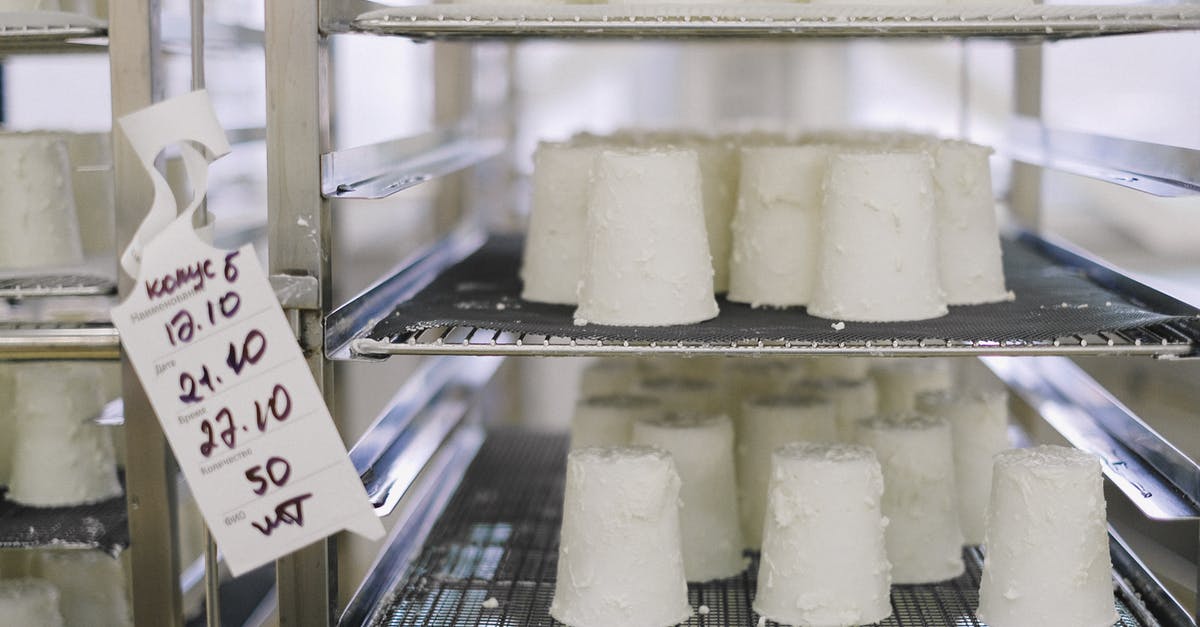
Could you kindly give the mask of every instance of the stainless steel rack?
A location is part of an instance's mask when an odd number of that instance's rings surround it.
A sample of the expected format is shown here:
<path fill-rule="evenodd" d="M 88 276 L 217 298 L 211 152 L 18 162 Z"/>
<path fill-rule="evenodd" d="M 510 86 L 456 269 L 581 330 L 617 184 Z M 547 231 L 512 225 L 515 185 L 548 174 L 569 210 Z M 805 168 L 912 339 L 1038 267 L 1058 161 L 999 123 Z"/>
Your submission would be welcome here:
<path fill-rule="evenodd" d="M 115 295 L 117 290 L 116 282 L 103 276 L 76 274 L 37 274 L 7 278 L 0 277 L 0 299 L 38 298 L 60 296 L 66 297 Z"/>
<path fill-rule="evenodd" d="M 93 360 L 114 360 L 120 357 L 120 342 L 116 330 L 111 324 L 101 323 L 4 322 L 0 322 L 0 360 Z"/>
<path fill-rule="evenodd" d="M 124 497 L 118 497 L 93 504 L 69 507 L 41 508 L 24 507 L 3 499 L 0 491 L 0 550 L 45 548 L 64 549 L 92 549 L 101 550 L 114 555 L 130 545 L 130 541 Z"/>
<path fill-rule="evenodd" d="M 722 301 L 722 313 L 713 321 L 684 327 L 653 328 L 573 326 L 570 307 L 542 305 L 521 300 L 518 274 L 521 240 L 515 237 L 483 238 L 476 233 L 460 233 L 415 256 L 399 270 L 330 315 L 326 343 L 330 357 L 368 359 L 403 354 L 530 355 L 602 355 L 656 353 L 704 354 L 877 355 L 1148 355 L 1162 357 L 1192 356 L 1200 339 L 1200 311 L 1137 282 L 1114 269 L 1029 233 L 1006 242 L 1008 286 L 1018 294 L 1016 302 L 957 308 L 943 318 L 915 323 L 847 324 L 840 330 L 799 310 L 757 309 Z"/>
<path fill-rule="evenodd" d="M 886 7 L 757 3 L 737 6 L 706 4 L 685 5 L 667 4 L 629 6 L 621 5 L 435 5 L 396 7 L 368 12 L 331 27 L 335 30 L 428 39 L 487 38 L 658 38 L 739 37 L 748 38 L 851 37 L 971 37 L 1035 39 L 1042 40 L 1193 29 L 1200 27 L 1200 9 L 1187 5 L 1076 6 L 1065 5 L 987 6 L 973 7 L 928 5 Z"/>
<path fill-rule="evenodd" d="M 0 13 L 0 57 L 12 54 L 30 54 L 104 52 L 108 30 L 105 22 L 87 16 L 56 12 L 40 12 L 36 13 Z"/>
<path fill-rule="evenodd" d="M 567 442 L 565 437 L 510 430 L 492 431 L 432 529 L 414 543 L 424 548 L 390 586 L 395 593 L 367 616 L 343 624 L 436 627 L 523 625 L 562 625 L 547 614 L 554 589 Z M 977 604 L 982 555 L 977 547 L 968 547 L 962 554 L 968 570 L 955 580 L 929 585 L 892 587 L 893 616 L 877 625 L 881 627 L 984 627 L 973 615 Z M 684 625 L 762 625 L 750 606 L 756 586 L 757 555 L 749 553 L 750 565 L 739 577 L 688 586 L 691 607 L 708 606 L 707 615 L 694 614 Z M 1123 583 L 1130 579 L 1125 573 L 1115 572 L 1119 627 L 1156 626 L 1160 621 L 1137 597 L 1138 591 Z M 486 609 L 482 602 L 493 597 L 500 603 L 495 609 Z M 1112 552 L 1123 552 L 1123 545 L 1114 538 Z"/>

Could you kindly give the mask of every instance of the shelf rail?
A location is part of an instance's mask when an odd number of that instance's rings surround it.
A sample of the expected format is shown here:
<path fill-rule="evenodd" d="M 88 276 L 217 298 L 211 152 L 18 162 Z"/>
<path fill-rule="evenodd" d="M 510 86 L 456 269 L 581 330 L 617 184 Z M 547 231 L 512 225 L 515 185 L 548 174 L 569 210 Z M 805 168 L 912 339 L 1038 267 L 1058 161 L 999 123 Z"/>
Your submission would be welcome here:
<path fill-rule="evenodd" d="M 982 361 L 1019 396 L 1075 447 L 1096 455 L 1101 461 L 1104 474 L 1147 517 L 1157 520 L 1200 520 L 1200 466 L 1156 432 L 1067 357 L 983 357 Z"/>
<path fill-rule="evenodd" d="M 0 326 L 0 360 L 115 360 L 120 358 L 119 337 L 115 328 L 107 324 L 95 324 L 73 325 L 57 323 L 2 322 Z"/>
<path fill-rule="evenodd" d="M 1019 115 L 1010 124 L 1006 152 L 1018 161 L 1101 180 L 1162 197 L 1194 196 L 1200 193 L 1200 150 L 1046 127 L 1039 119 Z"/>

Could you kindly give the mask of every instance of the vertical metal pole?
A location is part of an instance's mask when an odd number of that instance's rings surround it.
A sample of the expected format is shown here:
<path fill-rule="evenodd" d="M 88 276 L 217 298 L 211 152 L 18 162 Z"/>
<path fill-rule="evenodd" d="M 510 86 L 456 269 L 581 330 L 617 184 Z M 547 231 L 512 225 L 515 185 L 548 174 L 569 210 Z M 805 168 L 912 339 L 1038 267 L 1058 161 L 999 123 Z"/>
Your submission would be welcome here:
<path fill-rule="evenodd" d="M 1015 47 L 1015 104 L 1015 115 L 1042 118 L 1043 44 L 1032 44 Z M 1039 231 L 1041 224 L 1042 171 L 1039 167 L 1014 161 L 1011 187 L 1009 197 L 1011 210 L 1022 226 Z"/>
<path fill-rule="evenodd" d="M 122 365 L 126 447 L 131 452 L 126 467 L 126 489 L 131 540 L 132 589 L 134 622 L 138 627 L 171 627 L 183 623 L 176 535 L 175 465 L 164 436 L 141 386 L 128 361 L 123 358 Z M 157 73 L 157 60 L 160 54 L 159 0 L 123 0 L 111 3 L 109 35 L 110 78 L 113 119 L 148 106 L 159 99 L 161 82 Z M 134 152 L 122 134 L 114 132 L 113 145 L 114 180 L 118 252 L 128 245 L 151 203 L 152 188 Z M 121 274 L 119 287 L 122 297 L 133 287 L 133 278 Z"/>
<path fill-rule="evenodd" d="M 328 405 L 333 408 L 332 366 L 325 361 L 323 317 L 331 306 L 329 202 L 320 193 L 320 155 L 329 149 L 328 101 L 325 87 L 328 67 L 327 42 L 319 31 L 319 0 L 267 0 L 265 4 L 265 54 L 266 58 L 268 202 L 269 222 L 269 265 L 271 274 L 299 274 L 316 277 L 320 286 L 320 309 L 293 312 L 299 342 L 317 382 L 323 389 Z M 285 627 L 333 625 L 337 596 L 335 539 L 324 539 L 276 562 L 280 625 Z"/>
<path fill-rule="evenodd" d="M 205 596 L 206 624 L 210 627 L 220 627 L 221 622 L 220 601 L 220 585 L 218 551 L 215 541 L 210 531 L 206 527 L 205 532 L 205 551 L 204 555 L 205 571 Z"/>

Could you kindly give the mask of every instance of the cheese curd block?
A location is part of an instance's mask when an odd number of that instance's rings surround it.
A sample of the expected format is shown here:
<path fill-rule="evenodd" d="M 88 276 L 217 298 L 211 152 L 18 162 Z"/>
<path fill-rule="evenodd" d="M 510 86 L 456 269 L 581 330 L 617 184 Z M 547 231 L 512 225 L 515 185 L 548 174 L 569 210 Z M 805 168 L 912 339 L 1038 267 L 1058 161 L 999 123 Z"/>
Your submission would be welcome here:
<path fill-rule="evenodd" d="M 40 579 L 24 578 L 25 579 L 0 580 L 0 617 L 3 621 L 3 625 L 17 627 L 63 627 L 64 621 L 59 609 L 59 592 L 51 583 Z"/>
<path fill-rule="evenodd" d="M 953 362 L 948 359 L 930 358 L 892 358 L 884 360 L 879 360 L 872 372 L 878 390 L 879 400 L 879 410 L 884 413 L 904 412 L 916 409 L 916 397 L 923 392 L 947 391 L 955 386 Z"/>
<path fill-rule="evenodd" d="M 856 425 L 858 421 L 876 415 L 878 411 L 877 391 L 874 382 L 870 379 L 852 380 L 833 378 L 806 380 L 797 387 L 804 392 L 817 395 L 829 399 L 833 404 L 837 421 L 838 441 L 850 443 L 856 442 Z"/>
<path fill-rule="evenodd" d="M 15 452 L 16 432 L 15 394 L 14 383 L 15 372 L 18 366 L 12 363 L 0 363 L 0 487 L 9 485 L 12 468 L 12 459 Z"/>
<path fill-rule="evenodd" d="M 116 252 L 114 199 L 111 136 L 108 132 L 85 133 L 63 132 L 35 132 L 30 135 L 65 141 L 71 174 L 71 181 L 83 252 L 85 256 L 113 256 Z M 72 7 L 76 13 L 88 15 L 93 13 L 80 7 Z"/>
<path fill-rule="evenodd" d="M 894 152 L 890 153 L 842 153 L 831 156 L 820 217 L 821 230 L 816 282 L 808 309 L 810 315 L 841 321 L 876 322 L 932 319 L 949 313 L 940 284 L 931 158 L 923 152 Z"/>
<path fill-rule="evenodd" d="M 555 591 L 549 612 L 553 618 L 573 627 L 665 627 L 687 620 L 691 615 L 683 563 L 679 507 L 680 480 L 669 452 L 647 447 L 589 447 L 569 452 Z"/>
<path fill-rule="evenodd" d="M 739 421 L 736 453 L 739 500 L 743 531 L 747 548 L 758 549 L 761 544 L 769 478 L 771 473 L 771 454 L 778 446 L 799 441 L 834 442 L 838 439 L 834 406 L 829 400 L 813 395 L 792 394 L 760 396 L 747 399 L 743 405 Z"/>
<path fill-rule="evenodd" d="M 979 617 L 992 627 L 1027 627 L 1031 625 L 1054 625 L 1058 627 L 1109 627 L 1118 619 L 1115 610 L 1101 466 L 1093 455 L 1074 449 L 1056 446 L 1040 446 L 1036 448 L 1004 451 L 995 457 L 990 507 L 987 523 L 986 555 L 980 586 Z"/>
<path fill-rule="evenodd" d="M 971 393 L 927 392 L 920 395 L 917 403 L 919 412 L 941 417 L 951 424 L 957 490 L 959 519 L 966 545 L 978 545 L 984 542 L 986 513 L 992 482 L 993 457 L 998 453 L 1010 448 L 1008 440 L 1008 393 L 1004 391 L 984 391 Z"/>
<path fill-rule="evenodd" d="M 702 202 L 700 169 L 695 150 L 602 150 L 594 163 L 587 215 L 587 244 L 575 324 L 658 326 L 695 323 L 716 317 L 718 309 L 713 290 L 713 266 L 708 247 Z"/>
<path fill-rule="evenodd" d="M 66 145 L 61 139 L 31 134 L 0 133 L 0 225 L 0 269 L 12 269 L 77 265 L 84 262 L 78 220 L 75 207 Z"/>
<path fill-rule="evenodd" d="M 633 444 L 659 447 L 671 454 L 681 481 L 681 527 L 684 570 L 688 581 L 701 582 L 732 577 L 745 569 L 742 553 L 743 542 L 739 519 L 733 454 L 734 438 L 732 420 L 723 415 L 674 414 L 635 422 L 633 429 Z"/>
<path fill-rule="evenodd" d="M 605 358 L 594 360 L 586 366 L 581 375 L 580 388 L 580 396 L 584 397 L 628 393 L 636 386 L 639 379 L 639 368 L 636 360 L 624 358 Z"/>
<path fill-rule="evenodd" d="M 877 623 L 890 615 L 890 567 L 885 550 L 884 531 L 886 524 L 881 509 L 883 482 L 879 464 L 870 448 L 843 444 L 792 443 L 774 450 L 757 591 L 753 605 L 755 611 L 771 620 L 788 625 L 844 626 Z"/>
<path fill-rule="evenodd" d="M 895 584 L 918 584 L 944 581 L 961 575 L 965 568 L 961 555 L 963 538 L 958 520 L 951 429 L 944 419 L 912 413 L 882 415 L 859 422 L 857 431 L 860 442 L 874 449 L 881 465 L 884 479 L 883 512 L 889 521 L 885 535 L 888 558 L 893 567 L 892 577 Z"/>
<path fill-rule="evenodd" d="M 631 441 L 634 421 L 642 419 L 651 418 L 665 411 L 661 403 L 656 398 L 627 394 L 587 397 L 577 403 L 571 426 L 570 445 L 572 449 L 593 446 L 618 445 L 628 445 Z"/>
<path fill-rule="evenodd" d="M 51 551 L 39 552 L 34 561 L 34 569 L 39 577 L 53 584 L 59 590 L 59 608 L 66 625 L 102 625 L 106 627 L 128 627 L 132 625 L 125 575 L 119 560 L 99 551 Z"/>
<path fill-rule="evenodd" d="M 819 145 L 769 146 L 744 148 L 741 153 L 741 179 L 736 210 L 732 225 L 733 239 L 728 300 L 755 306 L 792 306 L 808 304 L 816 276 L 823 180 L 826 173 L 830 151 L 828 147 Z"/>
<path fill-rule="evenodd" d="M 1005 284 L 999 235 L 988 160 L 992 150 L 986 147 L 959 141 L 941 141 L 934 145 L 934 184 L 937 213 L 938 248 L 940 260 L 940 280 L 948 305 L 969 305 L 1011 300 L 1012 296 Z"/>
<path fill-rule="evenodd" d="M 664 375 L 666 376 L 651 376 L 640 381 L 637 388 L 637 393 L 658 399 L 667 412 L 708 414 L 713 413 L 725 413 L 727 406 L 726 400 L 713 380 L 684 376 Z"/>
<path fill-rule="evenodd" d="M 821 357 L 809 360 L 810 369 L 814 376 L 821 378 L 832 378 L 853 381 L 866 380 L 870 375 L 870 371 L 874 362 L 871 358 L 861 357 L 847 357 L 831 356 L 829 357 Z"/>
<path fill-rule="evenodd" d="M 92 421 L 104 406 L 99 389 L 99 376 L 93 365 L 86 363 L 31 363 L 22 365 L 15 375 L 15 395 L 17 410 L 15 441 L 19 443 L 13 455 L 11 478 L 7 498 L 23 505 L 38 507 L 54 507 L 92 503 L 119 496 L 122 492 L 117 477 L 113 447 L 109 433 Z"/>
<path fill-rule="evenodd" d="M 534 156 L 532 203 L 520 275 L 523 282 L 522 298 L 531 301 L 559 304 L 576 304 L 587 238 L 586 224 L 591 167 L 601 144 L 542 143 L 537 147 Z"/>

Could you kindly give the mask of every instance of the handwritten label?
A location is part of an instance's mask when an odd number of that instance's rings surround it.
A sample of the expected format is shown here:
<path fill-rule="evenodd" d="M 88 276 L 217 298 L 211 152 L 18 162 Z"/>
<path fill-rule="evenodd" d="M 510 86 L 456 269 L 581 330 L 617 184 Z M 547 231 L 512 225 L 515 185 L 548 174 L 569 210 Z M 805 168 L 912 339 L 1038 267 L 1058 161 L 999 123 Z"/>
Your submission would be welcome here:
<path fill-rule="evenodd" d="M 136 286 L 126 301 L 113 309 L 114 324 L 206 520 L 233 574 L 238 575 L 346 528 L 373 539 L 383 535 L 383 527 L 373 511 L 291 329 L 251 245 L 235 251 L 216 249 L 200 241 L 192 227 L 194 205 L 154 233 L 147 233 L 126 255 L 138 270 Z M 147 119 L 134 114 L 121 120 L 121 127 L 170 121 L 165 133 L 128 134 L 147 167 L 164 147 L 181 139 L 203 143 L 216 155 L 228 150 L 206 99 L 192 94 L 187 102 L 167 101 L 143 111 L 156 114 Z M 184 144 L 185 162 L 191 167 L 208 167 L 198 150 Z"/>

